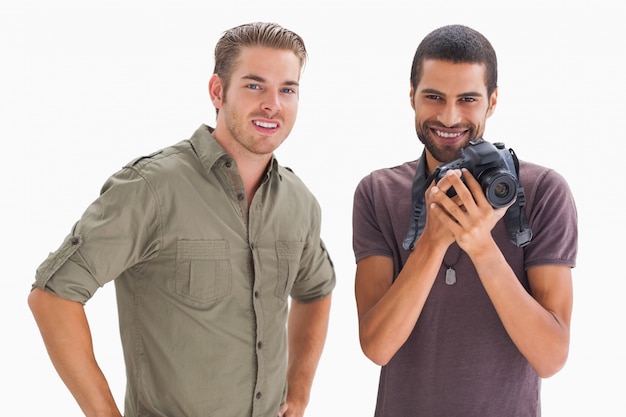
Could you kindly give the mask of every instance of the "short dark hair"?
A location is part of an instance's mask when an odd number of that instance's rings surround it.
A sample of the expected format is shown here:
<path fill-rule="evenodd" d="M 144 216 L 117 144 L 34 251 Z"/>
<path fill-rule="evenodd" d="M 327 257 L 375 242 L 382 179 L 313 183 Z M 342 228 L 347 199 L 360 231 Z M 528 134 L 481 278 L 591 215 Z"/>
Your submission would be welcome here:
<path fill-rule="evenodd" d="M 473 63 L 484 64 L 486 68 L 485 83 L 489 97 L 497 87 L 497 60 L 495 50 L 485 36 L 473 29 L 463 25 L 447 25 L 434 30 L 421 41 L 415 53 L 412 65 L 410 79 L 412 87 L 416 89 L 422 75 L 424 61 L 430 59 L 447 61 L 455 63 Z"/>

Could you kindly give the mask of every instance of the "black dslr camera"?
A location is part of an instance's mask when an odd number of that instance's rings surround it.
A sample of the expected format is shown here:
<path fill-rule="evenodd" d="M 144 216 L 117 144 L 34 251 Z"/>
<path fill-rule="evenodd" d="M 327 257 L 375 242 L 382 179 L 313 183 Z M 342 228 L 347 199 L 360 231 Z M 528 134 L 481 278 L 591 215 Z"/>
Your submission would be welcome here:
<path fill-rule="evenodd" d="M 424 167 L 418 168 L 413 184 L 412 192 L 413 210 L 411 214 L 409 229 L 403 243 L 403 248 L 412 251 L 425 225 L 426 219 L 423 208 L 425 189 L 434 181 L 439 182 L 449 170 L 465 168 L 475 177 L 481 186 L 489 203 L 495 208 L 505 207 L 515 200 L 509 207 L 505 214 L 504 219 L 511 242 L 518 247 L 523 247 L 529 244 L 532 238 L 532 231 L 527 220 L 525 211 L 526 199 L 523 187 L 518 180 L 519 170 L 519 161 L 513 149 L 506 149 L 504 143 L 496 143 L 492 144 L 480 138 L 462 149 L 460 158 L 441 165 L 431 174 L 424 178 L 426 172 Z M 452 188 L 447 193 L 451 198 L 457 193 Z"/>
<path fill-rule="evenodd" d="M 504 144 L 499 142 L 493 144 L 481 138 L 475 141 L 470 141 L 468 145 L 461 150 L 461 157 L 439 166 L 434 173 L 436 183 L 443 178 L 447 171 L 465 168 L 475 177 L 480 184 L 489 203 L 495 208 L 505 207 L 517 197 L 519 185 L 513 151 L 505 148 Z M 453 197 L 456 193 L 453 188 L 448 190 L 447 196 Z"/>

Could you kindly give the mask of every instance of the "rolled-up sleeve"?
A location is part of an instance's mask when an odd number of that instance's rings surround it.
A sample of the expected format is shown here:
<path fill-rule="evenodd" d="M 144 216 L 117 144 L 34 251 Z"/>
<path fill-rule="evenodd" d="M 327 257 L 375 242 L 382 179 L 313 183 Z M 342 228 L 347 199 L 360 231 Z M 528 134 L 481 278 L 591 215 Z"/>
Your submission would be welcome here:
<path fill-rule="evenodd" d="M 127 269 L 135 267 L 148 260 L 158 251 L 160 230 L 159 211 L 159 203 L 146 181 L 133 168 L 125 168 L 109 178 L 102 188 L 100 195 L 87 209 L 57 250 L 49 255 L 37 269 L 33 286 L 52 292 L 64 298 L 84 303 L 93 296 L 97 289 L 116 278 Z"/>
<path fill-rule="evenodd" d="M 311 221 L 309 237 L 302 254 L 297 278 L 290 294 L 292 298 L 305 302 L 310 302 L 324 297 L 331 293 L 335 286 L 336 280 L 334 266 L 327 249 L 321 237 L 321 209 L 316 201 L 312 205 L 313 209 L 309 219 Z"/>

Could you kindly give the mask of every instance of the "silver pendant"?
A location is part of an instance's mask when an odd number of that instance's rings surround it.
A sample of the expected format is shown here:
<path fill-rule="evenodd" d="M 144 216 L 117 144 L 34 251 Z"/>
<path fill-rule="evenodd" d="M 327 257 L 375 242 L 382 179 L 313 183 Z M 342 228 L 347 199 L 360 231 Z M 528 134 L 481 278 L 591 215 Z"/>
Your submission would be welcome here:
<path fill-rule="evenodd" d="M 456 282 L 456 274 L 455 270 L 451 267 L 450 267 L 446 270 L 445 283 L 448 285 L 454 285 Z"/>

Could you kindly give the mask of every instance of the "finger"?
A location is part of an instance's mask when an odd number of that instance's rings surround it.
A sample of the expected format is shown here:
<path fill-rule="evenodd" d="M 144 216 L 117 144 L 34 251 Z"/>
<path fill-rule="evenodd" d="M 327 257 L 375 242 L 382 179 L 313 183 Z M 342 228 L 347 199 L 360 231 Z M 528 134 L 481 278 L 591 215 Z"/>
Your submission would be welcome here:
<path fill-rule="evenodd" d="M 446 216 L 456 223 L 460 222 L 465 214 L 465 208 L 461 208 L 461 206 L 454 200 L 458 201 L 458 199 L 453 199 L 447 196 L 440 188 L 434 187 L 432 190 L 431 208 L 435 208 L 440 209 L 439 211 L 443 212 Z"/>
<path fill-rule="evenodd" d="M 471 194 L 473 202 L 479 207 L 482 207 L 486 205 L 490 205 L 487 200 L 480 184 L 476 179 L 471 173 L 470 171 L 465 168 L 462 168 L 463 178 L 465 182 L 466 187 Z"/>
<path fill-rule="evenodd" d="M 456 218 L 443 207 L 440 204 L 433 203 L 428 207 L 432 213 L 445 228 L 449 230 L 452 234 L 454 236 L 461 230 L 460 226 Z M 458 210 L 460 210 L 458 206 L 454 205 Z"/>
<path fill-rule="evenodd" d="M 456 178 L 460 178 L 462 174 L 460 170 L 448 170 L 443 176 L 437 183 L 436 185 L 442 190 L 447 193 L 451 188 L 453 188 L 452 182 L 452 178 L 454 177 Z"/>
<path fill-rule="evenodd" d="M 464 179 L 458 176 L 450 176 L 449 180 L 451 185 L 455 189 L 456 193 L 452 198 L 453 203 L 460 207 L 463 211 L 467 211 L 473 207 L 475 203 L 474 198 L 472 194 L 464 182 Z"/>

